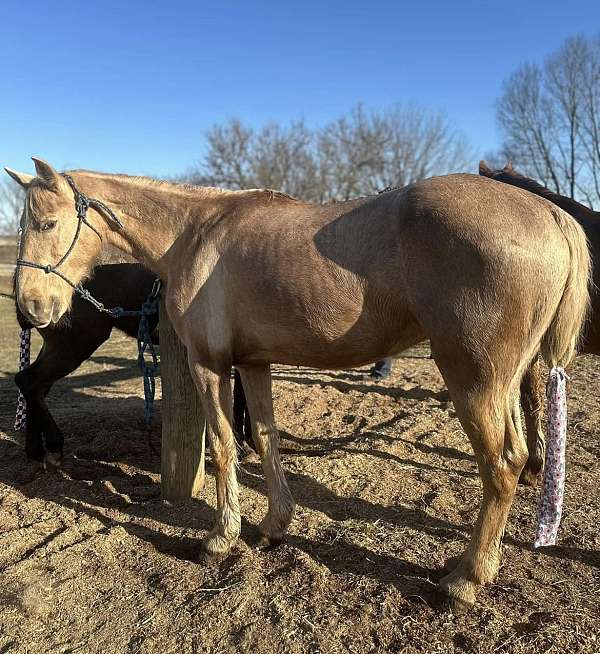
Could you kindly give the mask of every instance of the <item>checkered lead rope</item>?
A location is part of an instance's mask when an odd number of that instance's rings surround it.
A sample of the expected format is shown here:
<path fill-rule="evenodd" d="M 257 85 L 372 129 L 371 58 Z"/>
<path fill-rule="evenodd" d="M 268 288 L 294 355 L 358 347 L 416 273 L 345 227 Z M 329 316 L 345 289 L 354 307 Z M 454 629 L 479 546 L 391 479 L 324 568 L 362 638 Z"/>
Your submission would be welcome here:
<path fill-rule="evenodd" d="M 31 331 L 30 329 L 21 329 L 20 338 L 19 361 L 19 372 L 30 365 L 30 353 Z M 20 431 L 24 430 L 26 427 L 26 400 L 19 390 L 14 427 L 15 430 Z"/>
<path fill-rule="evenodd" d="M 566 388 L 567 375 L 563 368 L 555 367 L 551 370 L 547 389 L 548 405 L 547 428 L 547 446 L 543 480 L 538 510 L 538 521 L 534 548 L 555 544 L 562 514 L 565 479 L 565 460 L 567 419 Z"/>

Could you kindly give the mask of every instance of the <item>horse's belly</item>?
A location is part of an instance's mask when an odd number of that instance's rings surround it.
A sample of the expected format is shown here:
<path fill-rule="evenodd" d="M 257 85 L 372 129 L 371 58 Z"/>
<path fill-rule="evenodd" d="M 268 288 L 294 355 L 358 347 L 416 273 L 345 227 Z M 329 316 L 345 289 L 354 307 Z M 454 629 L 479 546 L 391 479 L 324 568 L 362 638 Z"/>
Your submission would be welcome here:
<path fill-rule="evenodd" d="M 383 318 L 363 312 L 354 323 L 342 330 L 339 323 L 322 322 L 318 324 L 312 323 L 296 324 L 294 328 L 289 328 L 284 324 L 274 322 L 248 339 L 248 347 L 239 353 L 239 364 L 276 363 L 292 365 L 301 365 L 322 368 L 341 368 L 361 366 L 398 353 L 426 338 L 421 326 L 409 314 L 398 314 L 392 317 Z"/>

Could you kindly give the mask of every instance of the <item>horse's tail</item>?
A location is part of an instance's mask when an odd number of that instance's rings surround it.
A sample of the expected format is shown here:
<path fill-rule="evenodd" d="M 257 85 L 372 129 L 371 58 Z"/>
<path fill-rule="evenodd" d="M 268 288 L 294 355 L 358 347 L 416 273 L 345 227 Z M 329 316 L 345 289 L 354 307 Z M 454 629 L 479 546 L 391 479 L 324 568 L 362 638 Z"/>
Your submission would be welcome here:
<path fill-rule="evenodd" d="M 574 357 L 590 305 L 589 290 L 591 279 L 591 260 L 588 249 L 586 236 L 579 224 L 568 214 L 559 208 L 550 207 L 556 222 L 567 242 L 570 253 L 569 269 L 562 296 L 551 322 L 541 341 L 541 354 L 549 367 L 566 367 Z"/>

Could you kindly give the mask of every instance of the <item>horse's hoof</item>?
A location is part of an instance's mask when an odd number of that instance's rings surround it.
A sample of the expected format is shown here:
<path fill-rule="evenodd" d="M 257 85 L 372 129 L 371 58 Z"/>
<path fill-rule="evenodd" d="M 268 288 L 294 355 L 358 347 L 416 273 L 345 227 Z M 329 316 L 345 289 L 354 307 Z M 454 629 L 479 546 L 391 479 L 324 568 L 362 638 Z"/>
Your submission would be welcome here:
<path fill-rule="evenodd" d="M 216 533 L 210 533 L 203 542 L 202 547 L 202 557 L 205 563 L 209 565 L 214 565 L 219 563 L 227 557 L 233 544 L 230 542 L 221 535 Z"/>
<path fill-rule="evenodd" d="M 456 615 L 463 615 L 470 611 L 474 605 L 476 599 L 475 588 L 475 584 L 461 577 L 459 572 L 455 571 L 440 580 L 439 587 L 445 596 L 444 607 Z"/>
<path fill-rule="evenodd" d="M 443 609 L 453 614 L 453 615 L 462 616 L 468 614 L 473 608 L 474 604 L 457 597 L 453 597 L 448 595 L 444 593 Z"/>
<path fill-rule="evenodd" d="M 259 549 L 267 550 L 276 548 L 283 542 L 284 538 L 283 536 L 279 537 L 275 537 L 269 536 L 261 532 L 257 541 L 256 546 Z"/>
<path fill-rule="evenodd" d="M 524 468 L 521 473 L 519 480 L 519 484 L 536 488 L 541 476 L 541 471 L 535 472 L 528 468 Z"/>
<path fill-rule="evenodd" d="M 286 519 L 274 521 L 268 513 L 258 526 L 259 538 L 258 543 L 258 547 L 267 548 L 273 548 L 281 544 L 285 537 L 288 527 L 290 523 L 290 519 Z M 292 501 L 292 509 L 288 512 L 290 516 L 294 514 L 293 501 Z"/>
<path fill-rule="evenodd" d="M 49 469 L 56 469 L 61 467 L 63 462 L 63 457 L 61 452 L 46 452 L 44 458 L 44 468 L 48 470 Z"/>

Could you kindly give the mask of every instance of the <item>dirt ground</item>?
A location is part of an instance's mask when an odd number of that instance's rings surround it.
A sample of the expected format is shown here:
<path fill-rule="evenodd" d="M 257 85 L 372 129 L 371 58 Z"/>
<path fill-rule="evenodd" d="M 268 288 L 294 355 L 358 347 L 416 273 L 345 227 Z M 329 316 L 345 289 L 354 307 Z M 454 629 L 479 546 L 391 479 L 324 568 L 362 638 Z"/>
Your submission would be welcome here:
<path fill-rule="evenodd" d="M 12 430 L 16 393 L 11 377 L 17 362 L 17 331 L 9 301 L 0 303 L 0 653 L 89 652 L 115 653 L 270 652 L 311 653 L 324 652 L 600 652 L 600 520 L 599 359 L 582 356 L 572 374 L 566 503 L 559 546 L 533 552 L 536 491 L 521 486 L 506 531 L 503 564 L 498 581 L 481 592 L 478 606 L 464 618 L 441 612 L 435 585 L 446 557 L 464 549 L 481 497 L 475 464 L 440 377 L 424 345 L 398 358 L 392 378 L 384 382 L 364 381 L 362 371 L 318 371 L 275 366 L 274 389 L 284 463 L 298 507 L 286 542 L 266 552 L 255 548 L 256 526 L 266 509 L 265 488 L 259 464 L 242 462 L 239 473 L 243 522 L 241 539 L 229 559 L 211 568 L 198 562 L 201 540 L 211 526 L 215 501 L 212 471 L 208 462 L 206 488 L 198 498 L 172 506 L 159 498 L 159 425 L 147 434 L 143 427 L 142 385 L 133 358 L 135 344 L 117 333 L 74 375 L 56 385 L 48 401 L 66 436 L 66 460 L 61 473 L 45 473 L 24 457 L 22 436 Z"/>

